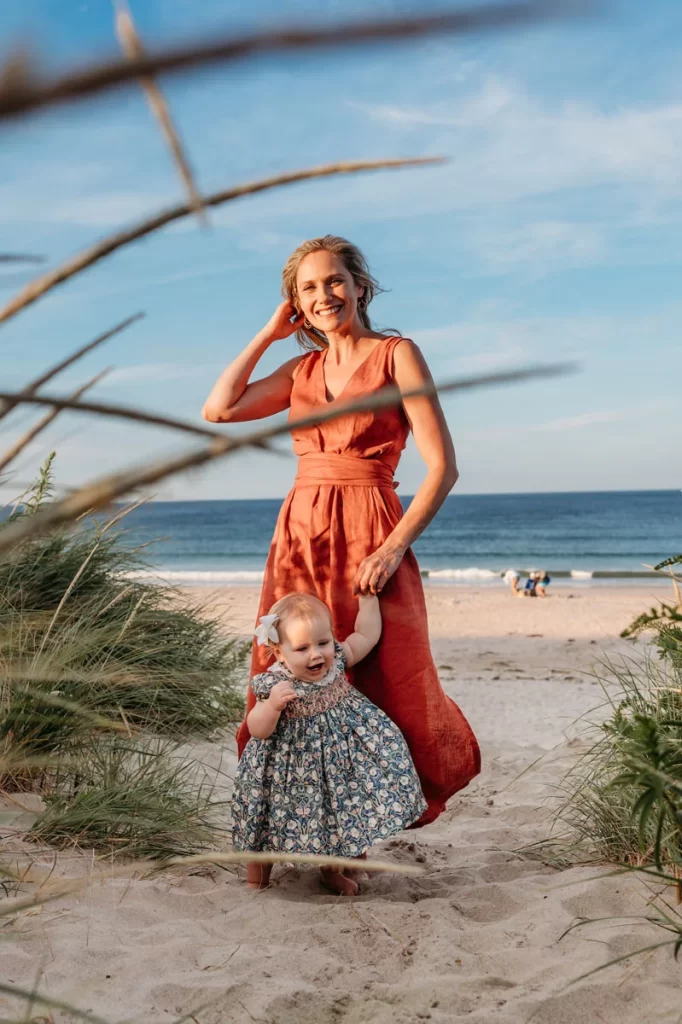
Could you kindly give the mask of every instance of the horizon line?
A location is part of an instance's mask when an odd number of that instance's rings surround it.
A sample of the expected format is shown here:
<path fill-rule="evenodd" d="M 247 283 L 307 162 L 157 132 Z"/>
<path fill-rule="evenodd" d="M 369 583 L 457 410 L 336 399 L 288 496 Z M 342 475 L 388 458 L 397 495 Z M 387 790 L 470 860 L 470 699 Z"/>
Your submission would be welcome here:
<path fill-rule="evenodd" d="M 512 497 L 546 497 L 566 495 L 585 495 L 602 494 L 623 495 L 646 494 L 672 494 L 682 492 L 682 488 L 667 487 L 667 488 L 616 489 L 598 489 L 588 490 L 582 489 L 558 491 L 516 491 L 451 493 L 447 495 L 445 500 L 453 498 Z M 185 503 L 272 501 L 284 501 L 289 491 L 280 496 L 263 497 L 221 498 L 150 498 L 149 503 L 159 504 Z M 414 498 L 414 494 L 404 494 L 398 493 L 398 498 Z M 117 502 L 114 504 L 126 504 L 126 502 Z"/>

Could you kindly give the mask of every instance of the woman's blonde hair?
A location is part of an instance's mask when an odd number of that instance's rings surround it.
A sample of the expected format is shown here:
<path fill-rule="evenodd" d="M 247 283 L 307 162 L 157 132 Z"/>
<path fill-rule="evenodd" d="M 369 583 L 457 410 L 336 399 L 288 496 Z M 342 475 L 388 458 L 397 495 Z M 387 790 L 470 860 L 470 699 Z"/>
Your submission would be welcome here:
<path fill-rule="evenodd" d="M 305 241 L 298 246 L 286 261 L 282 273 L 282 296 L 287 299 L 300 311 L 300 306 L 296 285 L 297 274 L 300 264 L 308 255 L 320 251 L 326 251 L 337 255 L 353 278 L 355 284 L 363 289 L 363 293 L 358 302 L 358 310 L 361 321 L 367 329 L 374 330 L 367 309 L 373 298 L 383 290 L 371 273 L 366 259 L 358 247 L 342 237 L 331 235 L 327 235 Z M 302 326 L 296 333 L 297 340 L 304 350 L 325 349 L 328 345 L 325 334 L 313 327 Z M 379 332 L 394 336 L 395 331 L 388 330 Z"/>

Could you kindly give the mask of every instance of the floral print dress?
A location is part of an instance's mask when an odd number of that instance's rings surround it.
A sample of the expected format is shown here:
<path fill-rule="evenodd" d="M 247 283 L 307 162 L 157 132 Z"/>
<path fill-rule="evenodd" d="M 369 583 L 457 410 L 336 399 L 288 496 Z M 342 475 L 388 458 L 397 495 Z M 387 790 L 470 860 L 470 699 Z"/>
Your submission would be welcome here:
<path fill-rule="evenodd" d="M 233 845 L 237 850 L 323 854 L 356 858 L 377 842 L 399 832 L 419 818 L 427 808 L 405 739 L 392 721 L 348 682 L 345 674 L 346 662 L 342 647 L 337 642 L 333 665 L 320 682 L 306 682 L 296 679 L 281 663 L 251 679 L 251 687 L 258 701 L 266 699 L 275 684 L 289 678 L 298 698 L 286 706 L 272 735 L 266 739 L 250 738 L 238 763 L 233 800 Z"/>

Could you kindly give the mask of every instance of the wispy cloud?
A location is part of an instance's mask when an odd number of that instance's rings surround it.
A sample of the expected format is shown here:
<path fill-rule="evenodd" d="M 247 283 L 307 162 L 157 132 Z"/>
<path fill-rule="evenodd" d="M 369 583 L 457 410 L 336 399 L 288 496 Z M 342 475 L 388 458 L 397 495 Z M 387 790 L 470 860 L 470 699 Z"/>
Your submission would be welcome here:
<path fill-rule="evenodd" d="M 122 295 L 129 295 L 157 287 L 162 287 L 191 280 L 224 276 L 235 270 L 243 269 L 246 262 L 242 259 L 230 262 L 210 264 L 196 267 L 189 267 L 179 271 L 149 277 L 141 276 L 130 277 L 122 284 L 88 286 L 88 289 L 75 288 L 52 297 L 52 301 L 63 305 Z"/>
<path fill-rule="evenodd" d="M 469 443 L 499 441 L 507 444 L 513 438 L 521 439 L 530 435 L 560 434 L 583 430 L 587 431 L 591 439 L 596 437 L 591 428 L 622 421 L 626 415 L 626 410 L 612 409 L 604 409 L 592 410 L 548 420 L 541 419 L 542 409 L 528 406 L 522 419 L 517 419 L 503 426 L 493 425 L 471 430 L 463 430 L 458 433 L 459 440 Z M 534 439 L 533 445 L 540 443 Z"/>
<path fill-rule="evenodd" d="M 616 111 L 606 111 L 577 102 L 563 102 L 554 106 L 535 97 L 517 83 L 490 76 L 461 100 L 412 107 L 389 104 L 359 104 L 370 119 L 385 127 L 387 136 L 398 134 L 422 138 L 428 128 L 429 148 L 452 153 L 450 173 L 438 174 L 441 200 L 445 182 L 451 187 L 450 208 L 490 199 L 495 202 L 562 189 L 611 184 L 631 185 L 644 184 L 679 194 L 682 184 L 682 103 L 647 107 L 626 106 Z M 395 180 L 388 188 L 400 187 Z"/>
<path fill-rule="evenodd" d="M 464 325 L 458 325 L 447 328 L 426 329 L 410 333 L 430 359 L 438 360 L 438 376 L 492 372 L 520 364 L 531 357 L 528 347 L 510 338 L 494 338 L 492 331 L 488 332 L 479 324 L 474 332 Z M 475 339 L 472 334 L 478 335 L 482 346 L 480 350 L 475 348 Z"/>
<path fill-rule="evenodd" d="M 633 190 L 632 217 L 645 208 L 655 216 L 657 200 L 682 197 L 682 102 L 645 107 L 631 105 L 608 111 L 581 102 L 549 101 L 533 95 L 517 81 L 489 75 L 482 78 L 464 96 L 421 105 L 353 101 L 358 140 L 369 156 L 407 151 L 450 154 L 452 162 L 445 168 L 368 176 L 268 194 L 212 212 L 213 226 L 260 226 L 250 241 L 246 231 L 240 247 L 262 252 L 277 246 L 293 232 L 280 221 L 329 213 L 330 195 L 336 215 L 351 208 L 356 221 L 412 216 L 434 211 L 500 208 L 506 201 L 606 185 Z M 60 196 L 46 195 L 18 206 L 2 203 L 1 219 L 40 221 L 96 228 L 118 226 L 177 200 L 176 192 L 160 194 L 155 189 L 108 187 L 103 180 L 101 192 L 89 187 L 85 195 Z M 546 256 L 563 266 L 599 256 L 602 242 L 599 232 L 564 216 L 532 222 L 501 240 L 499 263 L 513 261 L 515 247 L 524 261 L 538 262 Z M 486 262 L 495 263 L 494 251 L 484 238 L 479 240 Z M 170 230 L 188 230 L 183 221 Z M 263 231 L 264 218 L 272 225 Z"/>
<path fill-rule="evenodd" d="M 617 338 L 621 355 L 630 349 L 640 354 L 654 342 L 658 353 L 679 351 L 679 338 L 682 327 L 682 303 L 673 302 L 639 314 L 585 314 L 520 317 L 497 310 L 438 327 L 416 328 L 409 332 L 441 374 L 469 361 L 473 368 L 484 368 L 507 365 L 528 359 L 547 358 L 549 351 L 553 358 L 594 358 L 607 350 Z"/>
<path fill-rule="evenodd" d="M 557 418 L 547 422 L 530 425 L 524 429 L 528 432 L 562 432 L 585 428 L 598 424 L 616 422 L 623 419 L 625 414 L 623 410 L 598 410 L 580 414 L 575 416 Z"/>
<path fill-rule="evenodd" d="M 113 370 L 102 383 L 102 387 L 123 384 L 141 384 L 153 381 L 169 381 L 206 373 L 206 366 L 186 365 L 179 363 L 152 363 L 128 366 Z"/>
<path fill-rule="evenodd" d="M 539 221 L 508 230 L 491 228 L 474 234 L 473 244 L 483 262 L 492 270 L 497 271 L 525 266 L 536 273 L 545 273 L 571 267 L 593 264 L 603 257 L 605 250 L 605 239 L 602 231 L 596 224 L 564 221 Z"/>
<path fill-rule="evenodd" d="M 480 127 L 510 107 L 514 100 L 514 93 L 507 84 L 495 78 L 487 78 L 482 87 L 471 93 L 464 101 L 454 104 L 440 102 L 427 106 L 401 106 L 393 104 L 374 104 L 353 102 L 352 106 L 364 112 L 374 120 L 390 125 L 450 127 L 455 128 Z"/>
<path fill-rule="evenodd" d="M 170 204 L 171 197 L 154 192 L 114 192 L 104 191 L 100 194 L 94 194 L 49 204 L 38 216 L 42 219 L 51 222 L 98 228 L 115 227 L 154 213 L 166 205 Z"/>

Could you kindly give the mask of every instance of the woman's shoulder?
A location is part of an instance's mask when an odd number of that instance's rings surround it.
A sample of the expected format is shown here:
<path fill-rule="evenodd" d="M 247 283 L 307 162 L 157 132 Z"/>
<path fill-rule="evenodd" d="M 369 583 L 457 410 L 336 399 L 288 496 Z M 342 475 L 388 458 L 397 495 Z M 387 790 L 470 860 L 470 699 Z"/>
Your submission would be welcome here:
<path fill-rule="evenodd" d="M 421 356 L 421 350 L 414 340 L 410 338 L 402 336 L 392 336 L 386 340 L 392 343 L 393 351 L 401 358 L 407 358 L 411 355 L 418 354 Z"/>
<path fill-rule="evenodd" d="M 292 377 L 295 379 L 299 376 L 311 370 L 323 354 L 323 350 L 319 349 L 312 349 L 296 357 L 297 361 L 293 367 Z"/>
<path fill-rule="evenodd" d="M 385 341 L 387 360 L 389 364 L 392 378 L 403 375 L 413 376 L 416 372 L 422 375 L 428 374 L 428 367 L 420 348 L 411 338 L 396 335 L 386 337 Z"/>

